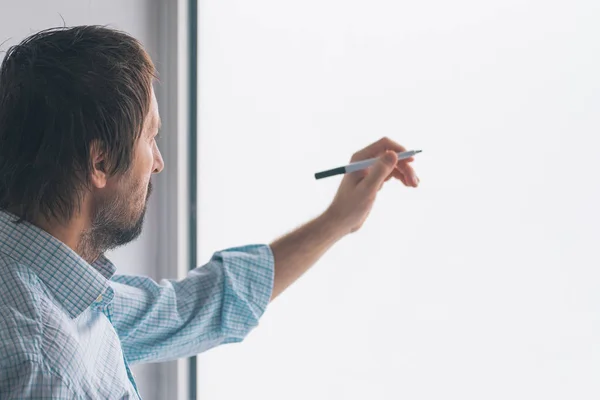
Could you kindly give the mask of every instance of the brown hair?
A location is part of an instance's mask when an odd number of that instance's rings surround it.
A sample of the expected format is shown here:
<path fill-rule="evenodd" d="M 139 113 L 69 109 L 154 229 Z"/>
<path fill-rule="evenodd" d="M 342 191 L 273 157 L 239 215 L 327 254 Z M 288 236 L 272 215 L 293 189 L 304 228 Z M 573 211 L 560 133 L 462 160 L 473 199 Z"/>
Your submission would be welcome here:
<path fill-rule="evenodd" d="M 80 205 L 83 189 L 88 187 L 92 164 L 90 157 L 90 148 L 97 144 L 106 157 L 105 170 L 109 176 L 126 172 L 131 165 L 135 143 L 142 131 L 144 120 L 150 108 L 152 86 L 156 73 L 153 63 L 138 40 L 123 32 L 100 26 L 78 26 L 67 28 L 53 28 L 33 34 L 8 50 L 0 68 L 0 209 L 14 209 L 22 220 L 31 221 L 41 216 L 65 221 L 71 218 Z"/>

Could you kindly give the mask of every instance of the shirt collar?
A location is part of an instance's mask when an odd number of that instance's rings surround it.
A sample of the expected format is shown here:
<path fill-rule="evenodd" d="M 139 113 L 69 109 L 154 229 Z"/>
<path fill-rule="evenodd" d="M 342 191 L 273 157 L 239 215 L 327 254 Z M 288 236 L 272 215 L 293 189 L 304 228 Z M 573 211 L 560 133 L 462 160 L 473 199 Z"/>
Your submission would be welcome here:
<path fill-rule="evenodd" d="M 71 318 L 76 318 L 96 300 L 109 286 L 109 280 L 115 272 L 115 267 L 103 254 L 91 265 L 79 256 L 76 252 L 44 230 L 27 222 L 16 224 L 17 217 L 5 211 L 0 210 L 0 251 L 18 262 L 31 268 L 49 289 Z"/>

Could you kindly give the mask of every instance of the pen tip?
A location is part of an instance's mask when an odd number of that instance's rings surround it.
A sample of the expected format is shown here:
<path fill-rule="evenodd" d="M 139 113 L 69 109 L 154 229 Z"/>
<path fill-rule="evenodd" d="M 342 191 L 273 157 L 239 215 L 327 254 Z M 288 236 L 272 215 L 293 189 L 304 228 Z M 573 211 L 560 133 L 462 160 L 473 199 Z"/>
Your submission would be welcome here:
<path fill-rule="evenodd" d="M 422 150 L 416 150 L 415 153 L 417 154 L 422 152 Z"/>

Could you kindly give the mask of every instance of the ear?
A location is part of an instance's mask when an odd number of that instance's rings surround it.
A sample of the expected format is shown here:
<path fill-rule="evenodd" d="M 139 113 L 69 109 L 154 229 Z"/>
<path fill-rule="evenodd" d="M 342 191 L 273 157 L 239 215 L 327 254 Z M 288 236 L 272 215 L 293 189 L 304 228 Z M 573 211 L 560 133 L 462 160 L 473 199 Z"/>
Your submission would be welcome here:
<path fill-rule="evenodd" d="M 93 188 L 103 188 L 106 186 L 108 177 L 107 170 L 106 172 L 107 164 L 105 154 L 99 141 L 93 141 L 90 147 L 90 155 L 91 167 L 90 182 Z"/>

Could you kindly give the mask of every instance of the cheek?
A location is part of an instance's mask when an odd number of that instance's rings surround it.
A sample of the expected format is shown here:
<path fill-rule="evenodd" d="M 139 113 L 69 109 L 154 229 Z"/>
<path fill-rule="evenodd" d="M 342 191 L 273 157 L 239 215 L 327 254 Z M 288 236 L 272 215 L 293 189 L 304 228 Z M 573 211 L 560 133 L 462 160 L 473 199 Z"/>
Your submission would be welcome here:
<path fill-rule="evenodd" d="M 153 156 L 152 146 L 147 142 L 140 145 L 137 149 L 137 156 L 135 159 L 135 163 L 129 180 L 129 184 L 124 187 L 125 190 L 123 194 L 125 196 L 129 196 L 133 207 L 137 207 L 139 202 L 145 200 L 145 198 L 147 193 L 149 181 L 152 174 Z"/>
<path fill-rule="evenodd" d="M 148 189 L 148 187 L 153 171 L 154 165 L 154 146 L 150 145 L 146 152 L 144 161 L 143 165 L 142 178 L 143 190 L 145 196 Z"/>
<path fill-rule="evenodd" d="M 144 146 L 139 153 L 139 158 L 138 156 L 137 162 L 136 175 L 142 184 L 146 184 L 152 174 L 153 162 L 154 157 L 153 154 L 153 148 L 152 144 L 148 143 L 144 143 Z"/>
<path fill-rule="evenodd" d="M 147 147 L 146 149 L 144 162 L 145 172 L 147 171 L 150 175 L 152 172 L 152 170 L 154 162 L 154 141 L 152 141 Z"/>

